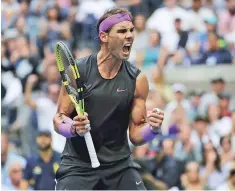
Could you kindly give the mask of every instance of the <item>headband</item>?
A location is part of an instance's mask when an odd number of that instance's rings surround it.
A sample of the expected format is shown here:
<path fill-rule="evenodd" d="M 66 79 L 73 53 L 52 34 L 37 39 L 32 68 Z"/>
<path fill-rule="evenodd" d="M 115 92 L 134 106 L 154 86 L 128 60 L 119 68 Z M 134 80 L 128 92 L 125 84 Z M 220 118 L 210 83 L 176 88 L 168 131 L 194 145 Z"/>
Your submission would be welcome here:
<path fill-rule="evenodd" d="M 128 13 L 118 13 L 116 14 L 115 14 L 107 18 L 102 21 L 99 27 L 99 35 L 101 32 L 105 32 L 112 27 L 117 24 L 124 21 L 130 21 L 130 22 L 132 21 Z"/>

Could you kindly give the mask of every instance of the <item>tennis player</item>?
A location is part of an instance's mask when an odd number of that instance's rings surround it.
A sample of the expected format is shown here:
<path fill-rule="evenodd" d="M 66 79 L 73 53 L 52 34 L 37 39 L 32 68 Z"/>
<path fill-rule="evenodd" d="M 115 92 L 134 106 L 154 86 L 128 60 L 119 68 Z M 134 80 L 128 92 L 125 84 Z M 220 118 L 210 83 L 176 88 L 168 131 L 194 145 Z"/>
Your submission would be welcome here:
<path fill-rule="evenodd" d="M 135 145 L 140 145 L 152 140 L 156 135 L 160 133 L 160 128 L 164 117 L 164 113 L 156 108 L 147 117 L 145 103 L 148 93 L 148 82 L 146 76 L 138 69 L 127 61 L 130 54 L 131 48 L 134 38 L 134 28 L 131 13 L 124 9 L 115 8 L 107 12 L 99 19 L 97 27 L 99 33 L 100 45 L 101 47 L 98 53 L 83 58 L 78 61 L 78 65 L 84 85 L 85 108 L 88 113 L 84 116 L 80 116 L 76 114 L 74 107 L 64 87 L 62 87 L 58 103 L 58 111 L 54 118 L 54 126 L 56 131 L 67 138 L 65 148 L 62 154 L 61 163 L 56 175 L 57 184 L 55 189 L 62 190 L 92 190 L 96 189 L 109 190 L 145 190 L 145 187 L 137 170 L 138 166 L 134 163 L 130 157 L 131 153 L 129 148 L 127 132 L 129 126 L 129 139 Z M 90 130 L 99 161 L 102 164 L 97 168 L 92 168 L 86 144 L 83 135 L 83 134 Z"/>

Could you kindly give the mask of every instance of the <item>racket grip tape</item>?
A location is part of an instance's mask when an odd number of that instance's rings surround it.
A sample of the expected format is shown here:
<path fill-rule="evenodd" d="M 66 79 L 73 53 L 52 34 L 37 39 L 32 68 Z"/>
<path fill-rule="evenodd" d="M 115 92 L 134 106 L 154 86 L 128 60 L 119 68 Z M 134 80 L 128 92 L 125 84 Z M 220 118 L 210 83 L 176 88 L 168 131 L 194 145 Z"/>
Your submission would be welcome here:
<path fill-rule="evenodd" d="M 90 156 L 92 168 L 96 168 L 100 166 L 100 164 L 98 160 L 95 148 L 93 142 L 90 132 L 88 132 L 84 134 L 84 136 L 88 150 Z"/>

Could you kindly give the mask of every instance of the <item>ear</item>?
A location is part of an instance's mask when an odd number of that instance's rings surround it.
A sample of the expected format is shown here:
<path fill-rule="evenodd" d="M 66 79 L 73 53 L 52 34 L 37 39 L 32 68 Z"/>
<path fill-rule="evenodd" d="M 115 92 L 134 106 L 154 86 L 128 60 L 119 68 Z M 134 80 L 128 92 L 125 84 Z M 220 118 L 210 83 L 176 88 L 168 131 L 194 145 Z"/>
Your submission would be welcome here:
<path fill-rule="evenodd" d="M 101 41 L 103 42 L 107 42 L 108 40 L 108 34 L 104 32 L 100 32 L 99 36 Z"/>

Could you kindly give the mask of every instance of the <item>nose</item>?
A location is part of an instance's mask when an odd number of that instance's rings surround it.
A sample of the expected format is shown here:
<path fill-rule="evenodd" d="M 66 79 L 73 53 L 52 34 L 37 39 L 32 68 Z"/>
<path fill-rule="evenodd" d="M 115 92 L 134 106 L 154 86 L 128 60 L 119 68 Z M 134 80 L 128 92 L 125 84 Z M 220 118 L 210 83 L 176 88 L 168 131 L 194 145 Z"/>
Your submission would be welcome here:
<path fill-rule="evenodd" d="M 133 31 L 128 30 L 126 34 L 126 38 L 129 39 L 134 37 L 134 35 Z"/>

